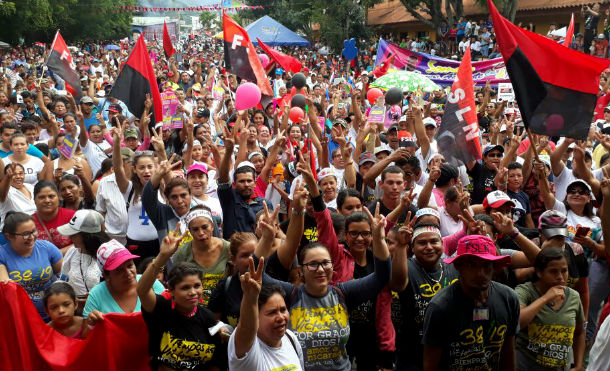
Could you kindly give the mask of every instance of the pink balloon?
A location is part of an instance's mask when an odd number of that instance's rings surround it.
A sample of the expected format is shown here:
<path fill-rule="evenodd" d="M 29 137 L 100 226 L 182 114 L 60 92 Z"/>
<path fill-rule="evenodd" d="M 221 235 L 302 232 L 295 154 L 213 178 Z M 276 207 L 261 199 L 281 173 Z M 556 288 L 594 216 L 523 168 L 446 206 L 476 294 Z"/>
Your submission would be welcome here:
<path fill-rule="evenodd" d="M 261 98 L 261 92 L 258 86 L 253 83 L 248 82 L 239 86 L 236 91 L 235 100 L 235 108 L 238 110 L 244 110 L 252 108 L 256 106 L 260 102 Z"/>
<path fill-rule="evenodd" d="M 289 116 L 290 120 L 294 123 L 299 123 L 302 118 L 304 118 L 305 113 L 304 112 L 300 107 L 293 107 L 290 109 Z"/>
<path fill-rule="evenodd" d="M 258 57 L 263 67 L 264 68 L 265 68 L 269 65 L 270 61 L 269 57 L 265 54 L 258 54 Z"/>

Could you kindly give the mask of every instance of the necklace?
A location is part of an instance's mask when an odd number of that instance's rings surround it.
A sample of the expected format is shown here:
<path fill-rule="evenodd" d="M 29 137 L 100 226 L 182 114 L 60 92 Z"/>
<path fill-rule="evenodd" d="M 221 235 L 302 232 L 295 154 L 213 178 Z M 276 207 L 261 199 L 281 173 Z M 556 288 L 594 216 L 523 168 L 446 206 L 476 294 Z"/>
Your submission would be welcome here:
<path fill-rule="evenodd" d="M 440 282 L 442 279 L 444 273 L 444 269 L 442 263 L 439 264 L 441 272 L 439 277 L 438 280 L 433 278 L 421 264 L 416 258 L 418 265 L 428 279 L 436 283 L 440 283 Z"/>

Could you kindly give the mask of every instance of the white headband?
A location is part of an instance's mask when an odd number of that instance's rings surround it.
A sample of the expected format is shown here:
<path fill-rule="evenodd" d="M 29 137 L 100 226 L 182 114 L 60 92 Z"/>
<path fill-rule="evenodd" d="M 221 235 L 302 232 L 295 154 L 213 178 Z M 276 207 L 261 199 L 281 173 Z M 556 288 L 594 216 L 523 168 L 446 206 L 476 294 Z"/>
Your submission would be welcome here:
<path fill-rule="evenodd" d="M 440 229 L 434 226 L 430 226 L 427 225 L 416 228 L 413 232 L 411 242 L 414 242 L 416 238 L 420 235 L 424 233 L 432 233 L 437 234 L 440 238 L 441 234 Z"/>
<path fill-rule="evenodd" d="M 191 211 L 186 215 L 186 216 L 184 220 L 187 227 L 190 223 L 190 222 L 199 217 L 203 217 L 209 220 L 213 223 L 213 218 L 211 214 L 206 210 L 202 209 L 196 209 Z"/>

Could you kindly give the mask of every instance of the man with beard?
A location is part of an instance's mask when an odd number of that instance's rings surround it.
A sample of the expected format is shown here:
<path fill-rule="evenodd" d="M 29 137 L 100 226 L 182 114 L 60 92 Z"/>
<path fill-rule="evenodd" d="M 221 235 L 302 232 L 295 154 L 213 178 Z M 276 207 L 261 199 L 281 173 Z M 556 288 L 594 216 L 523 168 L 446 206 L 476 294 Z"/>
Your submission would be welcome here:
<path fill-rule="evenodd" d="M 459 281 L 440 291 L 431 301 L 427 308 L 424 321 L 422 342 L 424 346 L 423 363 L 423 370 L 515 370 L 515 335 L 519 325 L 520 307 L 516 293 L 505 285 L 492 281 L 494 270 L 510 263 L 511 258 L 507 256 L 498 256 L 495 244 L 488 236 L 469 235 L 461 238 L 458 244 L 456 257 L 444 260 L 446 264 L 452 264 L 459 273 Z"/>
<path fill-rule="evenodd" d="M 225 144 L 225 154 L 219 167 L 218 186 L 218 197 L 220 201 L 224 218 L 223 233 L 223 238 L 229 240 L 234 232 L 254 232 L 256 220 L 256 213 L 263 209 L 265 202 L 269 210 L 272 210 L 272 206 L 266 199 L 259 197 L 254 197 L 255 181 L 255 169 L 253 164 L 248 161 L 244 161 L 237 165 L 236 169 L 233 175 L 233 184 L 231 184 L 229 176 L 229 169 L 236 139 L 236 132 L 231 135 L 225 132 L 224 146 Z"/>

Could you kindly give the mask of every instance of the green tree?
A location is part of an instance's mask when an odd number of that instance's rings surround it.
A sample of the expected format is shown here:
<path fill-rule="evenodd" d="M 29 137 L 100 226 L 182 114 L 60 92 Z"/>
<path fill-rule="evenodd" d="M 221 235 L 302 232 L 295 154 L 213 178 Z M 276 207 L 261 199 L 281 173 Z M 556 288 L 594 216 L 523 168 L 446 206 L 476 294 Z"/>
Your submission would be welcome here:
<path fill-rule="evenodd" d="M 199 14 L 199 19 L 201 24 L 204 30 L 211 30 L 216 23 L 217 25 L 219 17 L 217 12 L 203 12 Z"/>
<path fill-rule="evenodd" d="M 124 5 L 134 5 L 136 0 L 78 0 L 78 6 L 73 6 L 71 16 L 74 21 L 73 26 L 66 31 L 72 40 L 103 40 L 118 39 L 126 37 L 130 34 L 132 19 L 132 14 L 129 12 L 118 12 L 118 7 Z"/>
<path fill-rule="evenodd" d="M 518 0 L 493 0 L 500 13 L 506 18 L 512 22 L 514 22 L 514 20 L 518 6 Z M 483 9 L 488 10 L 487 4 L 487 0 L 477 0 L 478 5 Z"/>

